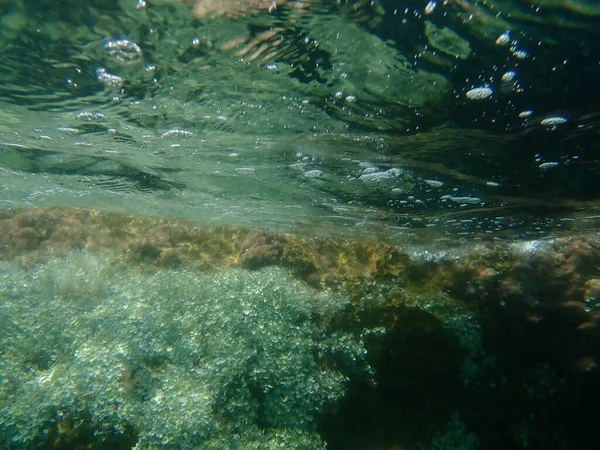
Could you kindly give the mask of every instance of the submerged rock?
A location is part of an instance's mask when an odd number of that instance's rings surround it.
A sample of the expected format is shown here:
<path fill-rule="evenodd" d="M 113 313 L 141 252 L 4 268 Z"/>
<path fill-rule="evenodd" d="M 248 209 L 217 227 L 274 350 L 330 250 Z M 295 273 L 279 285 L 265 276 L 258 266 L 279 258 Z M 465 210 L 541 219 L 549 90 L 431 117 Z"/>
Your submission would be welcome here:
<path fill-rule="evenodd" d="M 197 0 L 194 7 L 194 14 L 198 17 L 202 17 L 214 15 L 232 15 L 256 11 L 265 10 L 270 12 L 275 9 L 280 5 L 286 3 L 286 0 Z"/>

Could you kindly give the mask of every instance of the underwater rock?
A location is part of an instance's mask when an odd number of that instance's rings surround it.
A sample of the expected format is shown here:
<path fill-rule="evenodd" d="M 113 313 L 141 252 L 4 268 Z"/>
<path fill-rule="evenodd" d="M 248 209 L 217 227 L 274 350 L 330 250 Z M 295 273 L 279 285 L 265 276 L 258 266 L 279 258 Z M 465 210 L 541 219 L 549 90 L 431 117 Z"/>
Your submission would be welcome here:
<path fill-rule="evenodd" d="M 234 15 L 238 14 L 264 10 L 270 12 L 275 9 L 280 5 L 286 3 L 286 0 L 196 0 L 194 8 L 194 16 L 201 18 L 207 16 L 230 15 Z"/>
<path fill-rule="evenodd" d="M 0 285 L 11 293 L 3 297 L 3 311 L 9 315 L 12 326 L 0 332 L 3 357 L 0 361 L 0 397 L 6 400 L 0 413 L 0 445 L 22 448 L 78 441 L 93 447 L 129 448 L 137 442 L 138 448 L 247 448 L 251 446 L 314 449 L 325 447 L 314 426 L 318 415 L 344 395 L 347 378 L 340 370 L 350 365 L 370 377 L 362 344 L 349 334 L 321 329 L 311 322 L 314 307 L 323 317 L 339 314 L 348 302 L 339 296 L 318 293 L 293 279 L 283 268 L 268 268 L 257 271 L 229 269 L 204 275 L 183 271 L 163 271 L 147 275 L 89 254 L 73 255 L 65 259 L 53 259 L 28 271 L 4 262 L 0 264 Z M 68 269 L 75 281 L 84 265 L 104 282 L 102 288 L 82 293 L 80 283 L 56 284 L 55 279 Z M 40 281 L 34 284 L 25 283 L 32 277 Z"/>
<path fill-rule="evenodd" d="M 284 245 L 288 242 L 285 236 L 274 233 L 258 233 L 245 240 L 241 245 L 242 252 L 240 258 L 242 267 L 253 269 L 258 269 L 270 265 L 274 265 L 280 262 L 283 254 Z"/>

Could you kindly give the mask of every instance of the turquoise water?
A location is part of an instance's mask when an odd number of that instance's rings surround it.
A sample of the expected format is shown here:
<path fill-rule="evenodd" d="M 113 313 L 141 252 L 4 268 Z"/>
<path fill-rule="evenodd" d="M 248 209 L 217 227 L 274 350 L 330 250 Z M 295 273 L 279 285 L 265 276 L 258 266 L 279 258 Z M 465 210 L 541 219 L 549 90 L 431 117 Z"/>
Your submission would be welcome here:
<path fill-rule="evenodd" d="M 307 0 L 92 0 L 88 1 L 0 0 L 0 449 L 122 449 L 503 449 L 595 449 L 597 413 L 588 413 L 599 396 L 600 332 L 599 141 L 600 6 L 592 0 L 439 0 Z"/>

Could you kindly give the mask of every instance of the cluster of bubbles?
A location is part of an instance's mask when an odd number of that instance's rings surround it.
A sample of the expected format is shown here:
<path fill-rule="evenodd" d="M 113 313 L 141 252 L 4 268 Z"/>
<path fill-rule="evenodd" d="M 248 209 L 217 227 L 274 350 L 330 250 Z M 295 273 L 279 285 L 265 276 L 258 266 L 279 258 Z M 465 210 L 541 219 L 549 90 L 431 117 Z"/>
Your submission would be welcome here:
<path fill-rule="evenodd" d="M 104 48 L 107 58 L 107 63 L 112 66 L 121 67 L 136 67 L 143 63 L 143 53 L 141 47 L 135 42 L 128 39 L 121 38 L 106 41 Z M 116 74 L 110 72 L 104 67 L 98 67 L 96 70 L 97 79 L 108 87 L 118 89 L 122 87 L 124 83 L 124 78 Z"/>

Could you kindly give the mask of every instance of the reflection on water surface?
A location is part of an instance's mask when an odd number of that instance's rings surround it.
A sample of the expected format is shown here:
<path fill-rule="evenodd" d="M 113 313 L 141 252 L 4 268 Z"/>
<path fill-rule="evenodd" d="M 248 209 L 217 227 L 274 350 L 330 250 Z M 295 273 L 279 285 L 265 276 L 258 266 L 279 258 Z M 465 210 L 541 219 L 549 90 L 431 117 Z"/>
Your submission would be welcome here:
<path fill-rule="evenodd" d="M 561 10 L 569 20 L 560 22 L 561 3 L 531 8 L 508 1 L 491 5 L 475 2 L 327 2 L 243 2 L 90 2 L 81 7 L 58 1 L 42 15 L 43 3 L 16 3 L 3 15 L 2 50 L 2 165 L 9 191 L 5 191 L 4 207 L 65 204 L 65 198 L 77 198 L 78 204 L 205 221 L 209 219 L 292 230 L 300 223 L 322 229 L 332 227 L 342 233 L 352 227 L 394 238 L 422 225 L 443 233 L 458 220 L 464 233 L 517 231 L 516 236 L 553 233 L 576 223 L 585 229 L 596 212 L 595 156 L 597 115 L 593 101 L 598 54 L 584 43 L 596 38 L 594 7 L 582 1 Z M 577 26 L 578 41 L 568 30 Z"/>

